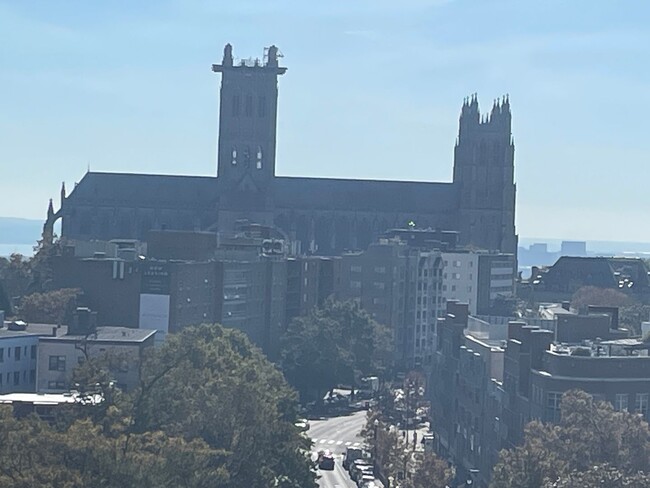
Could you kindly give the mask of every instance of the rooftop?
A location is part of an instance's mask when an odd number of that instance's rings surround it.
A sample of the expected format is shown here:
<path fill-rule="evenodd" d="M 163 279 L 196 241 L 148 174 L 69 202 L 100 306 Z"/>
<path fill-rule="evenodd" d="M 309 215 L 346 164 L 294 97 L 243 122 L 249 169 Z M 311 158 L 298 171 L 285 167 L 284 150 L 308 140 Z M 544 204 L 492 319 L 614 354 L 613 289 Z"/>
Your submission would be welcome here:
<path fill-rule="evenodd" d="M 580 344 L 571 344 L 557 343 L 551 344 L 550 352 L 559 355 L 566 355 L 574 357 L 647 357 L 650 349 L 650 343 L 645 343 L 639 339 L 635 338 L 623 338 L 614 340 L 600 341 L 584 341 Z"/>
<path fill-rule="evenodd" d="M 0 404 L 25 403 L 30 403 L 36 405 L 53 405 L 79 403 L 84 402 L 88 402 L 89 398 L 85 397 L 82 398 L 78 393 L 74 392 L 68 393 L 12 393 L 0 395 Z M 100 403 L 102 398 L 98 395 L 96 395 L 89 400 L 94 403 Z"/>
<path fill-rule="evenodd" d="M 85 340 L 93 342 L 113 342 L 136 343 L 143 342 L 155 334 L 157 330 L 143 329 L 138 329 L 123 327 L 118 327 L 106 326 L 104 327 L 97 327 L 95 333 L 88 335 L 71 335 L 67 334 L 55 337 L 46 337 L 45 340 L 78 341 Z"/>
<path fill-rule="evenodd" d="M 12 321 L 5 321 L 0 331 L 0 338 L 23 337 L 32 335 L 41 336 L 51 336 L 55 335 L 59 336 L 67 334 L 67 326 L 58 326 L 54 324 L 26 323 L 24 330 L 10 330 L 9 327 Z"/>

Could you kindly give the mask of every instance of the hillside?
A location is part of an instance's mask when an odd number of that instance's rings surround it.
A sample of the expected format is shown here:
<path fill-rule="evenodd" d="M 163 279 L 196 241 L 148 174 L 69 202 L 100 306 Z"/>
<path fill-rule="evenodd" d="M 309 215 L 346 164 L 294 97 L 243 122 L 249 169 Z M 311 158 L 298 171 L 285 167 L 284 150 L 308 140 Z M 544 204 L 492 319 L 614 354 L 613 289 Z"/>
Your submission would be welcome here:
<path fill-rule="evenodd" d="M 23 219 L 8 217 L 0 217 L 0 244 L 35 244 L 39 238 L 42 230 L 43 222 L 38 220 Z"/>

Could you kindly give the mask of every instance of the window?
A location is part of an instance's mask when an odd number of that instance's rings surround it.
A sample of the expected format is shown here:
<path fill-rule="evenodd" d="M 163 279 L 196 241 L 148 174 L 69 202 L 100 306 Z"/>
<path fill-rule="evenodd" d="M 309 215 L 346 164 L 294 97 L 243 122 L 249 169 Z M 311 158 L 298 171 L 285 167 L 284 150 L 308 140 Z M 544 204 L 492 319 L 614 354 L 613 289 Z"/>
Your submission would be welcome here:
<path fill-rule="evenodd" d="M 451 287 L 451 291 L 454 292 L 456 291 L 456 285 L 452 285 Z"/>
<path fill-rule="evenodd" d="M 453 273 L 452 277 L 453 277 L 454 280 L 459 280 L 461 277 L 460 273 Z"/>
<path fill-rule="evenodd" d="M 264 117 L 266 114 L 266 100 L 264 96 L 259 96 L 258 99 L 258 117 Z"/>
<path fill-rule="evenodd" d="M 650 394 L 648 393 L 637 393 L 635 400 L 635 412 L 647 417 L 648 411 L 648 406 Z"/>
<path fill-rule="evenodd" d="M 628 403 L 629 395 L 627 394 L 616 394 L 615 398 L 615 402 L 614 406 L 617 411 L 628 411 Z"/>
<path fill-rule="evenodd" d="M 48 389 L 53 390 L 61 390 L 65 389 L 65 382 L 61 381 L 49 381 L 48 384 Z"/>
<path fill-rule="evenodd" d="M 66 371 L 66 356 L 49 356 L 49 371 Z"/>
<path fill-rule="evenodd" d="M 0 362 L 4 362 L 4 348 L 0 348 Z"/>
<path fill-rule="evenodd" d="M 386 268 L 383 266 L 379 267 L 375 267 L 374 269 L 375 273 L 382 274 L 386 273 Z"/>
<path fill-rule="evenodd" d="M 36 377 L 36 370 L 34 369 L 33 368 L 30 372 L 30 383 L 33 384 L 35 383 Z"/>
<path fill-rule="evenodd" d="M 234 95 L 232 99 L 232 116 L 235 117 L 239 115 L 240 107 L 240 99 L 239 95 Z"/>
<path fill-rule="evenodd" d="M 556 392 L 547 392 L 546 413 L 546 420 L 550 421 L 555 422 L 559 421 L 560 417 L 560 406 L 562 395 L 562 393 Z"/>
<path fill-rule="evenodd" d="M 15 386 L 19 385 L 20 381 L 20 372 L 14 372 L 13 375 L 13 385 Z"/>
<path fill-rule="evenodd" d="M 374 288 L 380 290 L 386 289 L 385 288 L 385 283 L 383 282 L 374 282 L 373 285 Z"/>
<path fill-rule="evenodd" d="M 31 359 L 36 359 L 37 355 L 37 347 L 36 345 L 32 345 L 31 348 Z"/>
<path fill-rule="evenodd" d="M 461 267 L 461 263 L 462 264 L 460 260 L 457 260 L 453 262 L 453 266 L 456 267 Z"/>
<path fill-rule="evenodd" d="M 15 347 L 14 356 L 15 361 L 19 361 L 21 358 L 21 347 L 19 346 L 17 347 Z"/>
<path fill-rule="evenodd" d="M 472 287 L 473 286 L 469 285 L 468 284 L 467 291 L 471 293 L 472 291 Z"/>
<path fill-rule="evenodd" d="M 361 282 L 359 281 L 351 281 L 350 284 L 350 288 L 355 289 L 360 289 L 361 287 Z"/>
<path fill-rule="evenodd" d="M 245 115 L 250 118 L 253 114 L 253 102 L 252 95 L 248 95 L 246 96 L 245 109 Z"/>
<path fill-rule="evenodd" d="M 358 265 L 353 265 L 352 267 L 351 265 L 350 271 L 354 273 L 361 273 L 362 271 L 362 267 Z"/>

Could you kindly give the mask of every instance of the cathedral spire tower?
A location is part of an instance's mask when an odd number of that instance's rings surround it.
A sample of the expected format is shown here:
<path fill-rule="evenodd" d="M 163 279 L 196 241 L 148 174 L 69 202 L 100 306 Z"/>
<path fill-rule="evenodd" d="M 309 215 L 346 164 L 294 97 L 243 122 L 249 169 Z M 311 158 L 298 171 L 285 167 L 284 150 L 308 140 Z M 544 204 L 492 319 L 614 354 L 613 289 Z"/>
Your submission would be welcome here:
<path fill-rule="evenodd" d="M 454 153 L 454 184 L 458 187 L 459 201 L 459 221 L 461 242 L 480 248 L 515 253 L 517 249 L 517 238 L 515 232 L 515 221 L 514 144 L 511 133 L 511 114 L 508 96 L 495 100 L 489 114 L 482 118 L 479 109 L 477 96 L 473 94 L 469 103 L 464 102 L 459 123 L 459 133 Z"/>
<path fill-rule="evenodd" d="M 218 155 L 218 178 L 236 184 L 246 179 L 259 187 L 266 187 L 275 175 L 276 130 L 277 120 L 277 100 L 278 96 L 277 77 L 285 73 L 287 68 L 279 66 L 280 52 L 276 46 L 271 46 L 265 49 L 263 58 L 235 60 L 231 44 L 227 44 L 224 49 L 222 63 L 212 65 L 212 71 L 222 74 L 220 100 Z"/>

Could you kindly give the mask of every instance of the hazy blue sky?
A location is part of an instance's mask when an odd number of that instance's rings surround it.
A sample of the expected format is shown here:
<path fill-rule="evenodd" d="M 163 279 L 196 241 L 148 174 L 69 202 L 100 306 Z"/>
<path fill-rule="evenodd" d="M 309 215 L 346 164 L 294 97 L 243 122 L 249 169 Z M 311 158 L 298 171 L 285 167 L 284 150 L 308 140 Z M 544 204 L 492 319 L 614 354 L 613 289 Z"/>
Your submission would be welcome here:
<path fill-rule="evenodd" d="M 512 104 L 518 191 L 517 225 L 521 236 L 650 241 L 648 181 L 650 160 L 650 2 L 554 0 L 535 1 L 337 0 L 256 0 L 60 1 L 0 1 L 0 215 L 42 218 L 49 197 L 56 197 L 62 180 L 71 188 L 90 166 L 92 170 L 214 175 L 219 77 L 209 71 L 211 63 L 220 60 L 224 43 L 232 42 L 236 57 L 262 56 L 263 47 L 274 43 L 280 47 L 288 73 L 280 79 L 277 174 L 384 179 L 450 181 L 459 110 L 464 96 L 477 91 L 483 108 L 489 109 L 494 98 L 509 92 Z"/>

